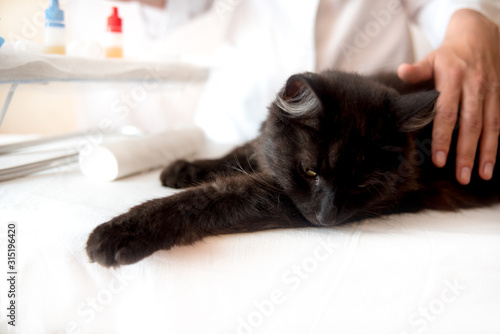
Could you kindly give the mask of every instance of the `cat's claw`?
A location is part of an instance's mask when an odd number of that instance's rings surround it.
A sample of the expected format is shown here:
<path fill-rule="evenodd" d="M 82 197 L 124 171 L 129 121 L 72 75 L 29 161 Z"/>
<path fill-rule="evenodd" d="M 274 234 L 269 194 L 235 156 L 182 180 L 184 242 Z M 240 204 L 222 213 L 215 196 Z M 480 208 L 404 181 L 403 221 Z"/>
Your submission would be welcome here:
<path fill-rule="evenodd" d="M 206 168 L 184 160 L 177 160 L 165 168 L 162 172 L 160 176 L 161 181 L 163 186 L 175 188 L 184 188 L 194 186 L 198 184 L 203 181 L 207 173 Z"/>
<path fill-rule="evenodd" d="M 95 228 L 88 238 L 86 249 L 89 258 L 91 262 L 96 262 L 106 267 L 115 267 L 135 263 L 150 255 L 158 249 L 153 242 L 146 237 L 141 235 L 142 234 L 137 225 L 126 214 L 113 219 L 110 222 L 102 224 Z"/>

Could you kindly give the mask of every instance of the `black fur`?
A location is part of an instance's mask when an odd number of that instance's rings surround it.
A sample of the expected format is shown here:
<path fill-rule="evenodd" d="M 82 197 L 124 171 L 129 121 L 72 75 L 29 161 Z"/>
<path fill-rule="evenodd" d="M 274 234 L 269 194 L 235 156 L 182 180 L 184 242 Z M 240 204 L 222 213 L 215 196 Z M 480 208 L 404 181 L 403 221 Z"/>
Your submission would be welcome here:
<path fill-rule="evenodd" d="M 475 169 L 470 185 L 462 186 L 455 179 L 453 158 L 441 169 L 434 167 L 431 160 L 430 145 L 434 107 L 438 94 L 428 83 L 409 87 L 392 74 L 367 77 L 335 71 L 327 71 L 318 74 L 306 73 L 292 76 L 269 108 L 269 114 L 261 129 L 261 136 L 217 160 L 179 161 L 166 168 L 161 175 L 162 185 L 178 188 L 191 187 L 175 195 L 146 202 L 99 226 L 92 232 L 87 243 L 87 252 L 91 260 L 106 266 L 114 266 L 134 263 L 158 250 L 193 243 L 209 235 L 247 232 L 279 228 L 339 225 L 366 218 L 401 212 L 415 212 L 425 209 L 450 210 L 489 205 L 500 202 L 500 171 L 497 164 L 492 181 L 480 180 Z M 455 136 L 450 157 L 454 156 Z"/>

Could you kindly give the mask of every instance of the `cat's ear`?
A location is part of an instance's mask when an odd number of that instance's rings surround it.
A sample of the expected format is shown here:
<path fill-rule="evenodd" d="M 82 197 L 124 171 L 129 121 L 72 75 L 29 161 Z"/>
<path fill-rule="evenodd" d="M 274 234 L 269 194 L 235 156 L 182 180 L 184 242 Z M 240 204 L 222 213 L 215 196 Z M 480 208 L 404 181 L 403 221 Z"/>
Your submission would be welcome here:
<path fill-rule="evenodd" d="M 420 130 L 430 123 L 431 123 L 434 118 L 436 101 L 440 93 L 434 90 L 420 92 L 402 95 L 397 97 L 394 103 L 395 112 L 397 119 L 397 126 L 401 132 L 411 132 Z"/>
<path fill-rule="evenodd" d="M 318 111 L 321 107 L 321 103 L 318 97 L 310 85 L 305 75 L 301 74 L 297 74 L 290 77 L 287 81 L 285 87 L 281 90 L 276 99 L 276 104 L 280 109 L 293 116 L 299 116 Z"/>

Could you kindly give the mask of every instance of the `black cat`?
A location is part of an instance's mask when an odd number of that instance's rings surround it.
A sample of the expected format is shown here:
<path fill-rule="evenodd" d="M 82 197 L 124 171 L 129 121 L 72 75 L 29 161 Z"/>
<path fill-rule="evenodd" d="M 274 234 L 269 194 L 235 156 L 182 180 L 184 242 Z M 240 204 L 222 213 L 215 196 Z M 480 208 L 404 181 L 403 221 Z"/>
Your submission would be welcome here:
<path fill-rule="evenodd" d="M 336 71 L 328 71 L 317 74 L 307 73 L 292 76 L 269 108 L 269 114 L 262 126 L 260 136 L 218 160 L 178 161 L 166 168 L 161 175 L 163 185 L 176 188 L 192 187 L 169 197 L 148 201 L 97 227 L 87 241 L 87 253 L 91 260 L 107 267 L 134 263 L 158 250 L 193 243 L 205 236 L 257 231 L 266 229 L 339 225 L 365 218 L 400 212 L 414 212 L 424 209 L 451 210 L 492 204 L 500 201 L 500 171 L 497 164 L 493 179 L 487 182 L 478 178 L 476 169 L 470 185 L 462 186 L 455 179 L 453 158 L 442 170 L 433 166 L 430 151 L 431 133 L 434 108 L 438 93 L 426 84 L 417 87 L 407 86 L 394 75 L 367 77 Z M 456 133 L 449 157 L 455 156 Z"/>

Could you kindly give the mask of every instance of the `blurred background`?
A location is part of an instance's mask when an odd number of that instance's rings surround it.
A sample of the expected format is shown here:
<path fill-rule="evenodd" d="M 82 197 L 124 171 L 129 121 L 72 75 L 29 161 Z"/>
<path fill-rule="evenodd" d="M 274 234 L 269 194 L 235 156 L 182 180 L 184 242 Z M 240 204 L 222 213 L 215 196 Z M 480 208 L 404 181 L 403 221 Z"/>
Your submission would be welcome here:
<path fill-rule="evenodd" d="M 80 0 L 60 0 L 60 5 L 65 13 L 67 42 L 89 43 L 94 42 L 102 43 L 108 17 L 113 6 L 117 6 L 123 22 L 124 61 L 150 62 L 181 62 L 211 69 L 210 88 L 207 92 L 207 83 L 198 81 L 184 82 L 167 82 L 148 92 L 147 97 L 132 103 L 126 115 L 117 115 L 113 107 L 135 88 L 133 84 L 73 83 L 23 84 L 18 87 L 0 130 L 0 134 L 56 134 L 96 127 L 104 118 L 119 126 L 132 124 L 149 132 L 157 132 L 176 125 L 196 122 L 206 124 L 208 133 L 216 140 L 223 131 L 228 136 L 220 139 L 236 142 L 250 139 L 256 132 L 260 122 L 265 116 L 267 106 L 288 76 L 299 71 L 314 70 L 314 60 L 295 50 L 306 48 L 295 40 L 294 32 L 289 32 L 273 19 L 276 10 L 283 12 L 283 20 L 292 20 L 295 13 L 286 13 L 287 1 L 278 1 L 266 12 L 267 3 L 259 8 L 240 1 L 207 0 L 169 1 L 165 7 L 159 8 L 132 1 Z M 49 6 L 49 0 L 0 0 L 0 35 L 8 44 L 22 41 L 32 45 L 42 46 L 45 9 Z M 415 59 L 420 59 L 430 51 L 430 45 L 418 30 L 412 26 L 413 42 L 415 46 Z M 0 84 L 0 105 L 4 102 L 10 88 L 10 84 Z M 242 28 L 246 20 L 259 23 L 250 29 Z M 221 67 L 225 75 L 216 75 Z M 227 13 L 231 20 L 224 19 Z M 234 25 L 235 20 L 242 25 Z M 240 124 L 248 124 L 248 129 Z"/>
<path fill-rule="evenodd" d="M 60 94 L 56 91 L 31 87 L 20 87 L 15 94 L 3 123 L 0 129 L 0 133 L 7 133 L 24 134 L 28 133 L 53 134 L 76 130 L 78 121 L 75 94 Z M 43 44 L 44 9 L 48 6 L 49 1 L 25 0 L 0 0 L 0 36 L 7 41 L 12 41 L 23 38 L 24 33 L 34 43 Z M 0 105 L 4 102 L 11 86 L 7 84 L 1 84 L 0 89 Z"/>
<path fill-rule="evenodd" d="M 56 134 L 96 127 L 104 119 L 112 119 L 113 125 L 134 124 L 150 132 L 157 132 L 176 124 L 193 123 L 193 113 L 204 86 L 204 82 L 171 82 L 164 83 L 147 92 L 147 97 L 131 102 L 128 115 L 116 115 L 112 107 L 116 100 L 130 95 L 137 83 L 101 83 L 97 82 L 83 83 L 68 83 L 22 84 L 18 86 L 0 130 L 0 134 Z M 94 0 L 59 0 L 60 7 L 64 10 L 67 42 L 66 51 L 70 51 L 69 43 L 76 45 L 98 45 L 103 49 L 107 18 L 111 15 L 112 7 L 117 6 L 123 22 L 123 34 L 124 58 L 113 61 L 156 63 L 178 53 L 172 49 L 167 52 L 152 52 L 151 47 L 159 47 L 157 41 L 164 38 L 167 21 L 171 27 L 182 23 L 182 17 L 174 20 L 167 17 L 165 8 L 160 9 L 135 2 Z M 39 53 L 44 41 L 45 10 L 49 5 L 50 0 L 0 0 L 0 36 L 7 40 L 4 49 L 22 41 L 29 52 Z M 0 105 L 4 103 L 10 88 L 11 84 L 0 84 Z M 78 56 L 95 59 L 96 48 Z M 192 10 L 197 10 L 195 2 Z M 168 106 L 169 112 L 163 111 Z"/>

